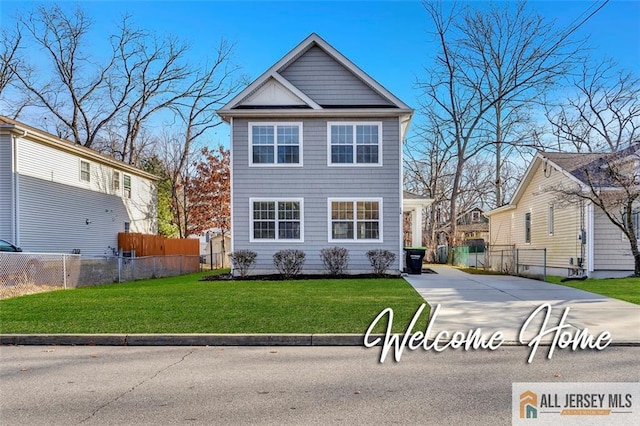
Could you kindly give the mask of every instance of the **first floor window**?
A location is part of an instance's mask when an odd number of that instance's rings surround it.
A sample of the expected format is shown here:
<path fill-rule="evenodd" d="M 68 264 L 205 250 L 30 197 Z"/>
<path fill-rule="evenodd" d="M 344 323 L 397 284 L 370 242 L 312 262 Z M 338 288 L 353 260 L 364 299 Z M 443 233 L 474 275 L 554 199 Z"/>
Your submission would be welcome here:
<path fill-rule="evenodd" d="M 124 183 L 123 182 L 124 188 L 124 197 L 130 199 L 132 194 L 131 185 L 131 176 L 127 175 L 124 175 L 123 179 Z"/>
<path fill-rule="evenodd" d="M 525 229 L 525 243 L 531 243 L 531 214 L 532 213 L 529 212 L 525 213 L 525 221 L 524 225 Z"/>
<path fill-rule="evenodd" d="M 549 205 L 548 216 L 548 233 L 550 236 L 554 234 L 554 232 L 555 210 L 554 205 Z"/>
<path fill-rule="evenodd" d="M 330 200 L 330 240 L 381 240 L 381 200 Z"/>
<path fill-rule="evenodd" d="M 302 200 L 251 200 L 251 218 L 252 238 L 255 240 L 302 240 Z"/>
<path fill-rule="evenodd" d="M 256 165 L 301 165 L 300 150 L 302 144 L 301 127 L 301 123 L 279 123 L 275 124 L 267 123 L 250 123 L 251 159 L 251 164 Z"/>
<path fill-rule="evenodd" d="M 86 182 L 90 182 L 90 162 L 80 160 L 80 178 L 81 180 Z"/>

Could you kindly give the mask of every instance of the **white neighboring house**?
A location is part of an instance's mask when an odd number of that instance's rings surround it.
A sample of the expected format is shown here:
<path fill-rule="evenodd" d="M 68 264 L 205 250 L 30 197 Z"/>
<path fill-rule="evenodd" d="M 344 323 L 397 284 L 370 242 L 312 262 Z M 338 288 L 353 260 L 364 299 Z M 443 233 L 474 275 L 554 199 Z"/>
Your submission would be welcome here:
<path fill-rule="evenodd" d="M 92 256 L 111 255 L 117 248 L 117 233 L 122 232 L 157 233 L 157 220 L 156 177 L 125 163 L 0 115 L 0 239 L 7 239 L 29 252 L 76 253 Z"/>
<path fill-rule="evenodd" d="M 546 249 L 547 274 L 565 276 L 579 274 L 595 278 L 622 277 L 632 275 L 634 268 L 634 261 L 628 241 L 621 231 L 612 224 L 601 209 L 590 202 L 584 201 L 571 202 L 558 200 L 554 187 L 587 186 L 584 170 L 589 169 L 595 170 L 595 166 L 604 154 L 598 153 L 557 153 L 539 152 L 534 158 L 522 179 L 512 199 L 508 204 L 485 213 L 489 219 L 490 245 L 496 247 L 512 246 L 521 250 L 519 262 L 521 273 L 541 274 L 541 249 Z M 633 220 L 638 221 L 637 215 Z"/>

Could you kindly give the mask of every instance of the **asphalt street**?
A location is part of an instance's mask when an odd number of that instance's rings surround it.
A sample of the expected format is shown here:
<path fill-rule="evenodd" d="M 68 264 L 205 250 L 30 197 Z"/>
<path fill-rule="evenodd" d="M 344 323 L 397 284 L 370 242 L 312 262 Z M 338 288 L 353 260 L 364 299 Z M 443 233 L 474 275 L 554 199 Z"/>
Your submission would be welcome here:
<path fill-rule="evenodd" d="M 537 353 L 532 363 L 528 365 L 529 347 L 503 346 L 494 351 L 447 350 L 441 353 L 421 350 L 407 351 L 397 363 L 390 358 L 383 365 L 379 361 L 380 348 L 346 347 L 169 347 L 51 346 L 1 346 L 0 351 L 0 421 L 1 425 L 215 425 L 219 424 L 314 425 L 341 424 L 506 425 L 511 423 L 511 387 L 513 382 L 637 382 L 640 378 L 640 347 L 609 347 L 602 351 L 557 351 L 549 361 L 545 351 Z"/>

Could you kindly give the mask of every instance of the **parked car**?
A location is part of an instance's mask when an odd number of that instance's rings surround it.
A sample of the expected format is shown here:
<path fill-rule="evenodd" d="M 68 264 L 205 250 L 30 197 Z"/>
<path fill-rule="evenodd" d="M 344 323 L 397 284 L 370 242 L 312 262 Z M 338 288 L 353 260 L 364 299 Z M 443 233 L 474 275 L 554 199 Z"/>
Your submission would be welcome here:
<path fill-rule="evenodd" d="M 36 258 L 30 257 L 26 255 L 20 255 L 24 252 L 21 248 L 5 240 L 0 239 L 0 284 L 14 285 L 19 282 L 29 282 L 34 283 L 37 279 L 39 273 L 42 269 L 42 263 Z"/>
<path fill-rule="evenodd" d="M 21 248 L 5 240 L 0 239 L 0 252 L 22 252 Z"/>

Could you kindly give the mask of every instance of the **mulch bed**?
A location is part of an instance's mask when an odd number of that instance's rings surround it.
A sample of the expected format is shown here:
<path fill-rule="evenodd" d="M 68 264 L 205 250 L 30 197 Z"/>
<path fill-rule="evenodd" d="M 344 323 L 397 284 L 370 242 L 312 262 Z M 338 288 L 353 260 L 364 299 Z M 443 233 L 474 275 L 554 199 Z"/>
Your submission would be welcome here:
<path fill-rule="evenodd" d="M 399 278 L 399 275 L 388 274 L 378 275 L 370 273 L 371 274 L 346 274 L 338 275 L 316 274 L 302 274 L 289 278 L 284 278 L 281 274 L 258 275 L 251 275 L 244 277 L 238 276 L 234 277 L 230 274 L 212 275 L 208 275 L 201 278 L 200 281 L 229 281 L 233 280 L 244 281 L 275 281 L 298 280 L 338 279 L 354 279 L 387 278 Z"/>

